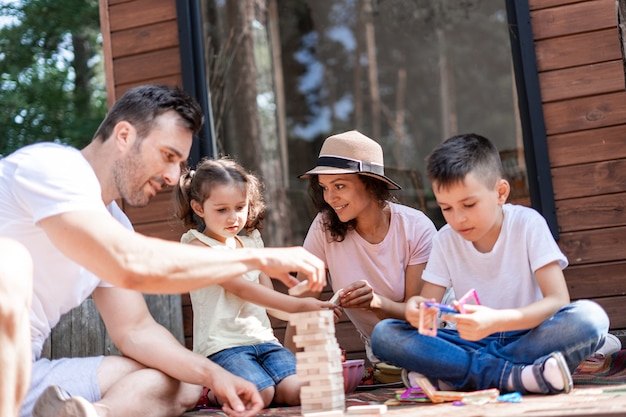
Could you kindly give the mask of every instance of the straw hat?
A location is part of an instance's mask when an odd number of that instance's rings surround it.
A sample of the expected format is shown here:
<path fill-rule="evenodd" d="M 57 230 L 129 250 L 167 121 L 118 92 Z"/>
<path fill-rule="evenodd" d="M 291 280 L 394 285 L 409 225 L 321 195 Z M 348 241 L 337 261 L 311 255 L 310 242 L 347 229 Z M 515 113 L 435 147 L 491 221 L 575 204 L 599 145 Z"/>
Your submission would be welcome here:
<path fill-rule="evenodd" d="M 389 189 L 398 190 L 402 188 L 396 183 L 384 175 L 384 163 L 382 147 L 376 142 L 356 130 L 353 130 L 328 137 L 324 142 L 320 151 L 316 167 L 297 177 L 300 178 L 308 178 L 312 175 L 350 174 L 355 173 L 376 178 L 387 183 Z"/>

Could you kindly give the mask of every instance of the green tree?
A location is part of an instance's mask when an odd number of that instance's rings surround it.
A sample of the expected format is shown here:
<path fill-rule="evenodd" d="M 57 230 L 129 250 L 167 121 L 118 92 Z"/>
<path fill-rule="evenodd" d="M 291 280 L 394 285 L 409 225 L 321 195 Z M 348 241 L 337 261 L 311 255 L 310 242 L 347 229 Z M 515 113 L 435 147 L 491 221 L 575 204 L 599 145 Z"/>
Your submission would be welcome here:
<path fill-rule="evenodd" d="M 88 143 L 106 111 L 106 96 L 101 51 L 98 0 L 20 0 L 22 1 L 0 2 L 0 19 L 4 23 L 0 29 L 0 122 L 0 155 L 6 155 L 14 150 L 31 143 L 45 141 L 54 141 L 80 147 Z"/>

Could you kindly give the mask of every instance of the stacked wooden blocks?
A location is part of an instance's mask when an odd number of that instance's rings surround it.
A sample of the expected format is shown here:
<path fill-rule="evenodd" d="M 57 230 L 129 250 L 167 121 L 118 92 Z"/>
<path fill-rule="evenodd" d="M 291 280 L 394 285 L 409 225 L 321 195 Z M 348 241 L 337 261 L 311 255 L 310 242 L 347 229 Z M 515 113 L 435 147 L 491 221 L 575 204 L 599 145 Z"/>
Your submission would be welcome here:
<path fill-rule="evenodd" d="M 336 410 L 343 412 L 345 405 L 345 400 L 342 365 L 341 360 L 341 351 L 335 336 L 334 315 L 332 309 L 312 312 L 290 314 L 289 323 L 295 328 L 296 334 L 293 338 L 295 346 L 304 350 L 296 352 L 296 373 L 299 379 L 305 383 L 301 390 L 300 396 L 302 413 L 332 411 Z"/>

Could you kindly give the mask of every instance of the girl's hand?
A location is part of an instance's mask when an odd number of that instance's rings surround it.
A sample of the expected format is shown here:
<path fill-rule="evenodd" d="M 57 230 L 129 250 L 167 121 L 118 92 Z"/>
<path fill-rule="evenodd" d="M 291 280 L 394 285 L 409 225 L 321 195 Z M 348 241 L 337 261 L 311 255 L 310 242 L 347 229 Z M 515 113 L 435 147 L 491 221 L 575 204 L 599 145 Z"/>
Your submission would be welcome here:
<path fill-rule="evenodd" d="M 298 305 L 297 312 L 302 312 L 315 311 L 327 309 L 332 309 L 336 306 L 334 304 L 327 301 L 322 301 L 316 298 L 312 297 L 306 297 L 298 299 Z"/>
<path fill-rule="evenodd" d="M 343 308 L 364 309 L 370 310 L 369 309 L 380 307 L 380 299 L 368 282 L 364 280 L 359 280 L 348 285 L 341 290 L 340 300 L 340 304 Z"/>
<path fill-rule="evenodd" d="M 334 324 L 338 323 L 340 319 L 343 314 L 343 309 L 342 307 L 335 304 L 333 304 L 334 320 Z"/>
<path fill-rule="evenodd" d="M 457 323 L 457 330 L 461 338 L 472 341 L 478 341 L 496 332 L 498 314 L 497 310 L 492 309 L 488 307 L 477 305 L 465 305 L 466 314 L 446 314 L 442 315 L 442 319 Z"/>

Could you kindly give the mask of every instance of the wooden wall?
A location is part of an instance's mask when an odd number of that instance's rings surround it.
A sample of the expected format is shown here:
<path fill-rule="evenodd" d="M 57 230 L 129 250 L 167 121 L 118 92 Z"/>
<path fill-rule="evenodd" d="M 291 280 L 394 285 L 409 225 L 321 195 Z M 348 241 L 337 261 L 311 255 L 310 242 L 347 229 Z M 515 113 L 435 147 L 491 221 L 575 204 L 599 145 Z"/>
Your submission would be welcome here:
<path fill-rule="evenodd" d="M 559 244 L 571 263 L 565 272 L 572 298 L 592 298 L 601 303 L 610 315 L 612 330 L 626 329 L 626 100 L 623 64 L 618 33 L 615 0 L 530 0 L 531 20 L 536 52 L 558 222 L 560 233 Z"/>
<path fill-rule="evenodd" d="M 626 272 L 626 97 L 622 59 L 617 29 L 615 0 L 529 0 L 550 159 L 560 238 L 559 244 L 570 260 L 566 275 L 572 298 L 592 298 L 602 304 L 610 314 L 612 330 L 626 329 L 626 285 L 622 282 Z M 147 83 L 181 84 L 175 0 L 100 0 L 109 98 L 110 102 L 132 86 Z M 126 209 L 138 232 L 178 241 L 181 231 L 168 220 L 168 195 L 160 195 L 147 209 Z M 337 326 L 338 338 L 351 357 L 364 357 L 361 344 L 352 325 L 344 321 Z M 184 332 L 187 345 L 191 346 L 192 324 L 188 297 L 183 297 Z M 274 321 L 277 336 L 282 339 L 284 332 L 284 322 Z"/>
<path fill-rule="evenodd" d="M 176 3 L 174 0 L 100 0 L 101 30 L 102 28 L 108 98 L 110 105 L 128 89 L 141 84 L 155 83 L 182 86 Z M 171 219 L 170 192 L 162 192 L 145 208 L 124 207 L 136 230 L 147 235 L 178 241 L 184 231 L 181 225 Z M 353 325 L 344 317 L 336 327 L 338 341 L 346 351 L 347 358 L 365 358 L 364 348 Z M 182 314 L 184 340 L 187 347 L 192 348 L 193 324 L 193 314 L 188 294 L 183 294 L 180 299 Z M 286 322 L 272 318 L 276 336 L 283 342 Z M 277 290 L 286 292 L 286 288 L 278 283 Z M 323 297 L 330 298 L 329 287 Z"/>

